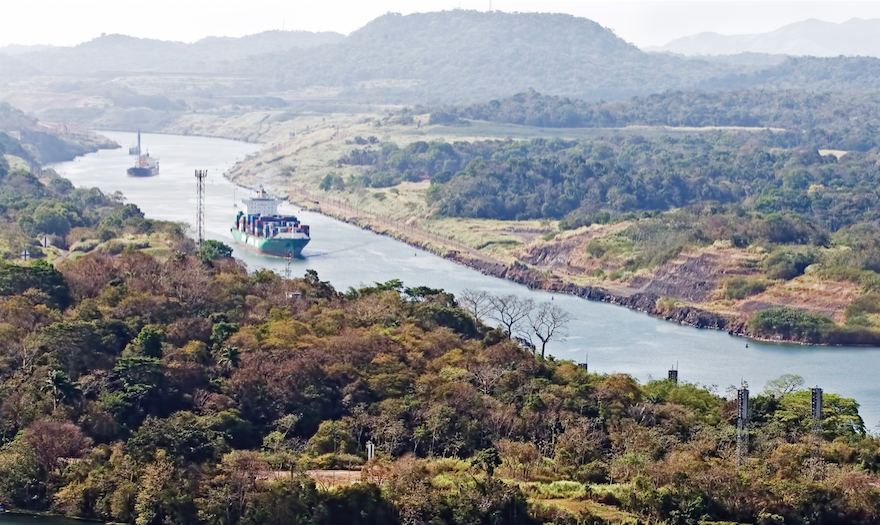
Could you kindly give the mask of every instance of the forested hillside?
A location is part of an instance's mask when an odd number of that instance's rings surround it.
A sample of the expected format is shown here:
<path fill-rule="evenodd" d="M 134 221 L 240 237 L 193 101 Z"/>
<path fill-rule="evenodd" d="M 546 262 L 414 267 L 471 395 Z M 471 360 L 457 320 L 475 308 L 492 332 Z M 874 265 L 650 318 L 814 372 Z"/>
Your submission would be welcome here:
<path fill-rule="evenodd" d="M 659 53 L 645 53 L 593 21 L 562 14 L 485 12 L 453 10 L 405 15 L 387 13 L 350 34 L 270 31 L 241 38 L 209 38 L 190 44 L 107 35 L 73 47 L 38 49 L 0 58 L 0 83 L 11 83 L 26 77 L 39 80 L 36 85 L 13 87 L 97 97 L 126 87 L 153 111 L 184 111 L 188 105 L 210 107 L 214 96 L 280 96 L 331 99 L 347 103 L 470 103 L 508 96 L 533 88 L 547 94 L 591 100 L 615 101 L 674 90 L 722 90 L 751 88 L 846 92 L 873 89 L 877 84 L 880 59 L 856 57 L 782 59 L 751 53 L 727 57 L 698 58 Z M 177 106 L 154 107 L 146 97 L 168 97 Z M 147 83 L 131 77 L 146 72 L 161 75 Z M 82 111 L 101 114 L 101 107 L 92 104 Z"/>
<path fill-rule="evenodd" d="M 347 87 L 343 96 L 360 100 L 422 102 L 466 102 L 506 96 L 531 88 L 545 93 L 594 100 L 617 100 L 675 89 L 733 89 L 751 87 L 821 91 L 875 90 L 880 70 L 880 59 L 862 57 L 790 58 L 778 65 L 760 57 L 721 60 L 688 58 L 667 54 L 644 53 L 590 20 L 557 14 L 482 12 L 456 10 L 412 15 L 386 14 L 348 36 L 343 42 L 295 53 L 273 54 L 257 57 L 242 66 L 247 72 L 271 79 L 270 89 L 287 89 L 313 85 Z"/>
<path fill-rule="evenodd" d="M 798 143 L 822 149 L 865 150 L 877 146 L 880 135 L 880 94 L 875 91 L 845 92 L 815 92 L 798 89 L 770 90 L 743 89 L 727 91 L 674 91 L 615 102 L 591 102 L 569 97 L 549 96 L 530 90 L 510 97 L 464 106 L 415 107 L 411 111 L 416 114 L 431 113 L 431 123 L 451 125 L 466 125 L 465 119 L 543 127 L 561 127 L 613 128 L 632 126 L 710 127 L 763 127 L 802 132 L 807 135 Z"/>
<path fill-rule="evenodd" d="M 77 156 L 103 149 L 119 148 L 119 145 L 105 137 L 81 128 L 57 123 L 40 123 L 36 117 L 27 114 L 3 102 L 0 102 L 0 156 L 7 154 L 18 156 L 36 165 L 46 164 L 70 160 Z"/>
<path fill-rule="evenodd" d="M 562 218 L 570 214 L 591 217 L 602 209 L 616 216 L 704 204 L 735 204 L 745 210 L 762 213 L 785 212 L 801 214 L 817 225 L 832 230 L 880 218 L 877 193 L 877 150 L 849 153 L 840 157 L 819 154 L 813 145 L 802 145 L 803 133 L 720 131 L 682 138 L 611 137 L 583 142 L 559 140 L 465 142 L 417 142 L 403 149 L 388 143 L 356 149 L 339 160 L 340 165 L 366 166 L 363 176 L 352 178 L 346 183 L 385 188 L 404 180 L 431 179 L 432 185 L 427 196 L 441 215 L 501 219 Z"/>
<path fill-rule="evenodd" d="M 694 87 L 710 89 L 734 89 L 752 87 L 759 87 L 767 89 L 802 89 L 814 91 L 876 91 L 880 77 L 880 59 L 872 57 L 840 57 L 830 58 L 806 57 L 793 57 L 779 65 L 749 74 L 738 74 L 719 77 L 702 82 Z"/>
<path fill-rule="evenodd" d="M 248 62 L 246 71 L 269 79 L 272 89 L 288 89 L 310 85 L 343 86 L 348 89 L 343 96 L 361 99 L 421 101 L 468 101 L 508 95 L 532 87 L 543 92 L 595 99 L 615 99 L 689 85 L 730 72 L 729 67 L 662 55 L 648 55 L 615 36 L 613 32 L 587 19 L 558 14 L 483 12 L 454 10 L 411 15 L 385 14 L 350 35 L 343 42 L 299 52 L 261 56 Z"/>
<path fill-rule="evenodd" d="M 221 243 L 208 242 L 199 252 L 177 225 L 147 220 L 133 206 L 55 178 L 45 184 L 0 162 L 5 211 L 3 229 L 33 239 L 27 220 L 45 209 L 63 210 L 80 218 L 66 227 L 69 255 L 52 249 L 56 262 L 0 263 L 0 503 L 7 508 L 142 525 L 178 524 L 337 523 L 599 523 L 631 520 L 687 523 L 705 520 L 792 522 L 809 515 L 812 523 L 873 523 L 880 514 L 880 441 L 865 432 L 856 401 L 826 393 L 821 432 L 810 438 L 809 394 L 798 377 L 784 376 L 752 399 L 749 454 L 744 467 L 736 466 L 734 403 L 699 385 L 658 380 L 641 385 L 625 374 L 599 375 L 568 362 L 546 359 L 484 324 L 481 317 L 496 315 L 479 294 L 467 295 L 467 311 L 448 292 L 391 281 L 340 293 L 311 270 L 302 278 L 287 280 L 266 269 L 249 274 Z M 320 469 L 345 469 L 361 467 L 357 484 L 322 482 Z M 367 444 L 376 446 L 376 459 L 366 462 Z"/>

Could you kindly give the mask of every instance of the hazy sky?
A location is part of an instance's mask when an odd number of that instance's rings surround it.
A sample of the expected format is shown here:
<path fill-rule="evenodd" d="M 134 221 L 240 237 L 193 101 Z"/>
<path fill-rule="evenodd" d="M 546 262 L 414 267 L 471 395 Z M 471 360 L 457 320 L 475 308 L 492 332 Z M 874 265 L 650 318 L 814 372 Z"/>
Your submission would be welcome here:
<path fill-rule="evenodd" d="M 459 8 L 488 11 L 490 0 L 276 0 L 56 0 L 0 0 L 0 47 L 11 43 L 30 44 L 74 45 L 106 33 L 119 33 L 133 36 L 191 42 L 207 36 L 241 36 L 271 29 L 295 29 L 349 33 L 361 27 L 374 18 L 389 11 L 403 14 Z M 829 1 L 809 2 L 794 0 L 773 1 L 719 0 L 672 1 L 662 0 L 622 1 L 561 0 L 492 0 L 492 9 L 510 12 L 561 12 L 589 18 L 615 30 L 617 35 L 639 46 L 662 45 L 673 39 L 705 31 L 712 31 L 724 34 L 742 34 L 772 31 L 786 24 L 811 18 L 840 23 L 851 18 L 880 18 L 880 1 Z"/>

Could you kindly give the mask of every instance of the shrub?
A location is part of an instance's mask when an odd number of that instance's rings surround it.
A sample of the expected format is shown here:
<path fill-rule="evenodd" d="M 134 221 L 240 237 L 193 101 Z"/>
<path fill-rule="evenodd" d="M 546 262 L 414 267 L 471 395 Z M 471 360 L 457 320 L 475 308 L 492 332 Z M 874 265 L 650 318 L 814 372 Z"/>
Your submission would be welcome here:
<path fill-rule="evenodd" d="M 789 248 L 784 248 L 773 251 L 764 261 L 764 267 L 770 279 L 783 279 L 788 280 L 802 275 L 807 267 L 817 261 L 818 257 L 817 253 L 813 250 L 795 251 Z"/>
<path fill-rule="evenodd" d="M 542 484 L 537 485 L 540 495 L 547 499 L 572 499 L 585 497 L 590 491 L 587 485 L 574 481 L 555 481 L 549 484 Z"/>
<path fill-rule="evenodd" d="M 767 284 L 763 281 L 758 279 L 743 277 L 733 277 L 725 280 L 725 290 L 724 295 L 725 299 L 735 299 L 737 300 L 761 293 L 767 288 Z"/>
<path fill-rule="evenodd" d="M 757 335 L 767 337 L 780 336 L 785 339 L 790 339 L 814 343 L 826 342 L 835 325 L 832 320 L 827 317 L 817 314 L 789 308 L 775 308 L 757 312 L 749 322 L 749 329 Z"/>
<path fill-rule="evenodd" d="M 87 239 L 87 240 L 76 242 L 69 248 L 71 252 L 77 251 L 84 252 L 88 252 L 92 250 L 99 245 L 99 241 L 96 239 Z"/>

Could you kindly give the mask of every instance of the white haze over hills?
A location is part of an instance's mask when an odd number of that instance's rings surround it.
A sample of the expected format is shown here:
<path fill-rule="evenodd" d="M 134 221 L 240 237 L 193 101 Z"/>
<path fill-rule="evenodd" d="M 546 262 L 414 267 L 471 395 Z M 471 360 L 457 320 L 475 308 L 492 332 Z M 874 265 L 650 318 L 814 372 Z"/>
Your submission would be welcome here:
<path fill-rule="evenodd" d="M 880 19 L 864 19 L 854 18 L 842 23 L 834 23 L 812 19 L 790 24 L 768 33 L 745 35 L 722 35 L 717 33 L 707 32 L 680 38 L 658 47 L 645 47 L 646 51 L 671 52 L 684 55 L 730 55 L 749 52 L 754 53 L 779 54 L 802 56 L 833 57 L 842 55 L 847 56 L 863 56 L 880 57 Z"/>

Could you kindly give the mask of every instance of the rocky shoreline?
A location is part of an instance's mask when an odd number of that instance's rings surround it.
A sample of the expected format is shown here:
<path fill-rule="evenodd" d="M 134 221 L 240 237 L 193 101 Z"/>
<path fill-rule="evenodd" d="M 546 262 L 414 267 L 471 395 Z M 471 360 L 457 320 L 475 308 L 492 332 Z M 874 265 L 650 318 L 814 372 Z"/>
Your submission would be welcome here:
<path fill-rule="evenodd" d="M 744 324 L 736 323 L 724 316 L 690 306 L 673 307 L 668 313 L 657 308 L 657 301 L 662 298 L 653 293 L 637 293 L 627 296 L 616 294 L 600 287 L 579 285 L 562 281 L 556 278 L 549 279 L 521 264 L 505 265 L 501 262 L 490 264 L 460 256 L 457 252 L 451 252 L 442 256 L 458 263 L 475 269 L 484 274 L 513 281 L 533 289 L 570 294 L 589 300 L 606 302 L 646 313 L 658 318 L 698 328 L 705 328 L 728 331 L 731 335 L 750 336 L 747 332 Z"/>
<path fill-rule="evenodd" d="M 635 293 L 627 296 L 614 293 L 601 287 L 580 285 L 565 282 L 555 277 L 550 279 L 522 263 L 507 265 L 499 261 L 490 262 L 467 256 L 456 250 L 439 250 L 430 243 L 424 243 L 410 237 L 399 231 L 387 229 L 376 229 L 370 224 L 362 224 L 351 218 L 335 214 L 320 208 L 309 208 L 311 210 L 360 227 L 378 234 L 389 236 L 414 247 L 428 251 L 456 263 L 478 271 L 485 275 L 509 280 L 533 289 L 573 295 L 588 300 L 606 302 L 642 312 L 657 318 L 693 327 L 726 331 L 731 335 L 739 336 L 759 340 L 750 333 L 745 323 L 705 310 L 689 306 L 674 307 L 667 311 L 658 308 L 657 303 L 661 297 L 652 293 Z M 779 341 L 771 342 L 790 343 L 797 343 L 797 341 Z"/>

